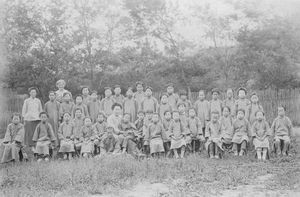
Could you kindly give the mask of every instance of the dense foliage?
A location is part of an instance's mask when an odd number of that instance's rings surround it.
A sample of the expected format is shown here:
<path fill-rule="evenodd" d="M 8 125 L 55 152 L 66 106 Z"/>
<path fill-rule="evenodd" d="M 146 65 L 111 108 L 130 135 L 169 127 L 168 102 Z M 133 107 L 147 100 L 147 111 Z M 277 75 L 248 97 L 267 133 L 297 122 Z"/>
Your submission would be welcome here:
<path fill-rule="evenodd" d="M 87 85 L 102 92 L 104 86 L 112 85 L 118 83 L 124 88 L 133 85 L 135 81 L 140 80 L 152 85 L 157 92 L 165 88 L 163 84 L 170 82 L 175 83 L 177 87 L 196 91 L 201 88 L 208 89 L 215 87 L 236 87 L 241 85 L 256 89 L 292 87 L 299 86 L 299 78 L 298 74 L 299 60 L 300 34 L 299 23 L 294 22 L 291 18 L 279 16 L 268 9 L 257 9 L 262 1 L 233 1 L 223 0 L 218 2 L 225 13 L 217 14 L 217 7 L 209 1 L 189 1 L 189 5 L 184 7 L 182 1 L 155 0 L 124 0 L 120 1 L 96 0 L 43 1 L 27 0 L 7 0 L 2 8 L 4 17 L 2 35 L 6 47 L 7 65 L 7 74 L 5 78 L 7 86 L 23 93 L 31 86 L 38 86 L 44 98 L 49 90 L 55 89 L 55 81 L 63 77 L 67 82 L 67 88 L 77 93 L 82 85 Z"/>

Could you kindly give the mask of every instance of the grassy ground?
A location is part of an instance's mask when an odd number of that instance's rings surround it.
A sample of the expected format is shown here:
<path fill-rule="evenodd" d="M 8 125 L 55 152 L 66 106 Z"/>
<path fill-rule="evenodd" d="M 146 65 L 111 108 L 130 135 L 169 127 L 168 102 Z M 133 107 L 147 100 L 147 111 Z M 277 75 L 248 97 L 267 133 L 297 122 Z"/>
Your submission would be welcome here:
<path fill-rule="evenodd" d="M 17 164 L 2 165 L 0 172 L 0 196 L 204 196 L 209 195 L 218 196 L 222 195 L 229 196 L 233 196 L 239 192 L 237 196 L 254 196 L 247 192 L 258 190 L 266 193 L 266 196 L 272 196 L 265 192 L 273 191 L 276 194 L 283 194 L 293 196 L 300 195 L 300 145 L 299 147 L 300 138 L 298 137 L 296 142 L 293 147 L 292 156 L 284 158 L 273 158 L 266 162 L 257 162 L 254 158 L 253 153 L 245 157 L 240 157 L 236 158 L 230 155 L 226 155 L 224 159 L 220 160 L 208 159 L 205 154 L 200 155 L 191 155 L 186 158 L 181 160 L 169 159 L 147 159 L 140 161 L 135 160 L 128 156 L 111 156 L 99 158 L 87 159 L 79 159 L 71 161 L 52 161 L 48 163 L 42 163 L 32 162 Z"/>

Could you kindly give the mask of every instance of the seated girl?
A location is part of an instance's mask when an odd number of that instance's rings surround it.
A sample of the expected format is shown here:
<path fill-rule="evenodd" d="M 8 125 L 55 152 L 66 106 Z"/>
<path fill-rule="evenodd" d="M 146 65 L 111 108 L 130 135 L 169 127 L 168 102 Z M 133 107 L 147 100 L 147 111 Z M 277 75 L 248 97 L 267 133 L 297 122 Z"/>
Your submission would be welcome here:
<path fill-rule="evenodd" d="M 63 154 L 65 160 L 68 159 L 72 159 L 72 153 L 76 152 L 75 151 L 74 146 L 74 125 L 70 122 L 71 116 L 72 115 L 66 112 L 63 116 L 63 122 L 60 126 L 58 130 L 58 137 L 60 141 L 60 147 L 59 152 Z"/>

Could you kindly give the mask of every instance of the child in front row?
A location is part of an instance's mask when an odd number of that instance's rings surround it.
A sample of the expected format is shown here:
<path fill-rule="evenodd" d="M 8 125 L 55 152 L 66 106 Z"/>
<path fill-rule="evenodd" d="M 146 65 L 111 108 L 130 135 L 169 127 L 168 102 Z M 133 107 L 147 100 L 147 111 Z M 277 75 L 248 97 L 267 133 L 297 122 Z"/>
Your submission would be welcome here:
<path fill-rule="evenodd" d="M 105 116 L 104 112 L 100 112 L 97 116 L 96 123 L 93 125 L 96 137 L 95 142 L 95 147 L 97 151 L 97 153 L 99 153 L 101 149 L 100 147 L 101 143 L 101 141 L 105 138 L 107 126 L 106 120 L 106 116 Z"/>
<path fill-rule="evenodd" d="M 242 156 L 244 155 L 247 149 L 247 143 L 249 142 L 250 130 L 250 125 L 248 121 L 245 117 L 245 113 L 244 109 L 238 109 L 237 114 L 237 119 L 234 121 L 233 126 L 233 139 L 232 137 L 234 155 L 237 156 L 237 155 Z"/>
<path fill-rule="evenodd" d="M 25 135 L 24 126 L 21 122 L 21 114 L 15 112 L 12 116 L 12 123 L 9 124 L 6 131 L 5 136 L 3 140 L 3 153 L 0 149 L 0 151 L 2 154 L 0 153 L 0 163 L 3 163 L 13 161 L 18 161 L 20 160 L 19 155 L 20 150 L 23 148 L 24 136 Z M 27 155 L 23 155 L 23 157 L 27 157 Z"/>
<path fill-rule="evenodd" d="M 274 136 L 274 142 L 275 154 L 276 152 L 278 156 L 282 155 L 284 156 L 288 155 L 289 147 L 290 147 L 291 137 L 294 136 L 292 123 L 290 119 L 285 115 L 285 108 L 281 106 L 279 107 L 278 108 L 278 116 L 274 121 L 271 128 L 271 131 Z"/>
<path fill-rule="evenodd" d="M 233 129 L 233 117 L 231 112 L 231 108 L 227 106 L 224 106 L 223 111 L 223 115 L 220 119 L 221 129 L 222 140 L 223 146 L 222 144 L 223 149 L 228 150 L 226 151 L 231 151 L 232 147 Z"/>
<path fill-rule="evenodd" d="M 49 161 L 49 149 L 52 148 L 52 144 L 54 143 L 56 139 L 51 125 L 52 124 L 48 123 L 48 116 L 46 112 L 41 112 L 39 116 L 41 120 L 41 121 L 37 126 L 34 133 L 32 141 L 35 142 L 36 146 L 35 147 L 35 154 L 37 154 L 38 159 L 37 161 L 39 162 L 43 160 L 44 159 L 45 161 Z"/>
<path fill-rule="evenodd" d="M 164 134 L 164 130 L 163 126 L 160 122 L 158 113 L 154 113 L 152 117 L 152 122 L 148 127 L 145 137 L 145 141 L 147 141 L 150 146 L 150 152 L 151 156 L 156 156 L 160 157 L 165 152 L 163 144 Z"/>
<path fill-rule="evenodd" d="M 176 159 L 179 158 L 178 152 L 179 150 L 181 154 L 180 157 L 183 158 L 185 153 L 185 145 L 186 147 L 185 135 L 186 133 L 184 125 L 181 122 L 179 112 L 175 110 L 174 112 L 173 110 L 173 120 L 170 125 L 169 130 L 171 141 L 171 148 L 169 149 L 173 150 L 174 154 Z"/>
<path fill-rule="evenodd" d="M 205 140 L 203 136 L 203 134 L 201 122 L 199 118 L 197 117 L 196 116 L 196 111 L 194 108 L 190 108 L 188 111 L 189 117 L 188 115 L 187 124 L 187 129 L 190 131 L 191 139 L 192 152 L 195 153 L 195 152 L 199 152 L 201 147 L 201 143 Z"/>
<path fill-rule="evenodd" d="M 71 116 L 70 114 L 66 112 L 63 116 L 63 121 L 58 130 L 58 137 L 60 141 L 60 147 L 59 152 L 63 154 L 63 158 L 66 160 L 67 159 L 72 159 L 72 155 L 75 151 L 74 146 L 74 126 L 71 121 Z"/>
<path fill-rule="evenodd" d="M 87 117 L 85 117 L 84 120 L 84 125 L 81 130 L 81 139 L 82 143 L 81 148 L 81 152 L 80 152 L 82 156 L 86 158 L 92 155 L 94 151 L 94 147 L 95 133 L 93 125 L 92 127 L 92 122 L 91 118 Z"/>
<path fill-rule="evenodd" d="M 218 159 L 220 158 L 220 154 L 223 149 L 222 147 L 221 134 L 221 125 L 219 121 L 219 111 L 212 111 L 211 114 L 211 121 L 207 124 L 205 132 L 205 137 L 207 140 L 206 144 L 206 148 L 208 151 L 209 157 Z"/>
<path fill-rule="evenodd" d="M 137 146 L 139 150 L 140 148 L 140 151 L 143 147 L 143 132 L 144 120 L 144 116 L 145 116 L 143 111 L 139 111 L 137 116 L 138 116 L 137 120 L 135 122 L 135 126 L 137 130 L 136 133 L 138 137 L 137 138 Z"/>
<path fill-rule="evenodd" d="M 164 128 L 165 136 L 166 136 L 164 140 L 164 150 L 165 148 L 166 157 L 169 157 L 171 153 L 170 146 L 171 148 L 171 142 L 169 130 L 170 125 L 172 121 L 172 116 L 171 111 L 166 111 L 164 114 L 164 116 L 162 120 L 162 123 Z"/>
<path fill-rule="evenodd" d="M 253 124 L 252 126 L 252 130 L 253 144 L 254 144 L 258 160 L 266 160 L 268 151 L 269 151 L 269 140 L 268 138 L 270 134 L 270 128 L 268 122 L 265 120 L 263 111 L 257 111 L 255 115 L 256 116 L 256 120 Z"/>

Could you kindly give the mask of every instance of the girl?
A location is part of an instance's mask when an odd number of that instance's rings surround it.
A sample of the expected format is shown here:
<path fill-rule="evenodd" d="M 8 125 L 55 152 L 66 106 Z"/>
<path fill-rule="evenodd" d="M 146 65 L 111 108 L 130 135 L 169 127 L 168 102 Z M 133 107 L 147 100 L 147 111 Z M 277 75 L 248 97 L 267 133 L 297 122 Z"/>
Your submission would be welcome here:
<path fill-rule="evenodd" d="M 37 89 L 33 87 L 29 89 L 30 98 L 25 99 L 22 110 L 22 115 L 24 119 L 25 138 L 24 141 L 26 146 L 32 147 L 33 152 L 34 150 L 34 143 L 32 140 L 34 132 L 36 128 L 40 121 L 40 114 L 42 111 L 42 106 L 41 101 L 37 98 L 36 97 L 37 93 Z"/>
<path fill-rule="evenodd" d="M 203 90 L 200 90 L 199 93 L 199 99 L 195 102 L 194 107 L 196 109 L 197 117 L 200 119 L 202 127 L 203 134 L 205 137 L 205 130 L 206 124 L 210 119 L 210 111 L 209 113 L 210 107 L 209 103 L 206 99 L 205 101 L 205 94 Z"/>
<path fill-rule="evenodd" d="M 55 135 L 58 140 L 58 136 L 59 118 L 59 112 L 60 104 L 59 102 L 55 100 L 55 93 L 54 91 L 50 91 L 49 94 L 49 101 L 47 102 L 46 103 L 44 107 L 44 111 L 48 114 L 49 118 L 49 122 L 51 125 L 53 129 Z M 58 141 L 56 141 L 55 146 L 57 147 L 59 145 Z"/>
<path fill-rule="evenodd" d="M 161 119 L 163 119 L 164 115 L 165 112 L 167 111 L 171 111 L 172 109 L 168 102 L 168 95 L 166 94 L 162 94 L 161 99 L 160 98 L 161 102 L 158 108 L 158 112 Z"/>
<path fill-rule="evenodd" d="M 152 121 L 152 119 L 153 111 L 151 110 L 147 110 L 149 111 L 146 111 L 144 120 L 143 129 L 143 136 L 145 136 L 147 132 L 148 128 Z M 144 140 L 143 145 L 143 149 L 145 154 L 148 155 L 150 154 L 149 142 Z"/>
<path fill-rule="evenodd" d="M 238 90 L 237 95 L 238 93 L 238 98 L 235 103 L 235 107 L 236 113 L 239 109 L 243 109 L 245 113 L 245 117 L 248 117 L 248 108 L 250 104 L 250 101 L 246 98 L 247 92 L 247 90 L 245 88 L 241 87 Z"/>
<path fill-rule="evenodd" d="M 81 134 L 81 128 L 83 127 L 84 123 L 84 118 L 82 114 L 82 109 L 80 108 L 76 108 L 75 111 L 75 117 L 72 122 L 72 123 L 74 126 L 74 132 L 73 130 L 74 137 L 74 141 L 76 153 L 78 155 L 80 152 L 81 148 L 81 144 L 82 142 L 80 138 Z"/>
<path fill-rule="evenodd" d="M 49 150 L 52 146 L 51 147 L 51 143 L 55 142 L 56 139 L 54 134 L 53 131 L 52 127 L 50 123 L 48 123 L 48 116 L 45 112 L 41 112 L 39 116 L 40 116 L 41 121 L 37 126 L 34 133 L 32 140 L 36 143 L 35 154 L 37 154 L 38 160 L 36 161 L 40 162 L 43 158 L 45 161 L 49 161 Z"/>
<path fill-rule="evenodd" d="M 289 148 L 291 139 L 290 140 L 291 136 L 294 136 L 292 123 L 290 119 L 285 115 L 285 108 L 281 106 L 279 107 L 278 108 L 278 116 L 274 121 L 271 128 L 271 131 L 274 136 L 274 142 L 275 154 L 276 152 L 278 156 L 282 155 L 284 156 L 288 155 Z"/>
<path fill-rule="evenodd" d="M 212 113 L 213 111 L 217 111 L 219 112 L 219 116 L 222 112 L 222 102 L 219 98 L 220 93 L 218 89 L 217 90 L 216 88 L 212 90 L 212 100 L 210 102 L 210 113 Z"/>
<path fill-rule="evenodd" d="M 178 150 L 182 151 L 180 157 L 183 158 L 184 156 L 186 143 L 185 140 L 185 130 L 180 120 L 179 112 L 177 111 L 173 111 L 173 120 L 170 125 L 169 129 L 171 141 L 171 148 L 169 149 L 173 150 L 175 157 L 175 158 L 179 158 L 178 154 Z"/>
<path fill-rule="evenodd" d="M 194 153 L 199 151 L 201 146 L 201 142 L 205 141 L 203 134 L 201 122 L 199 118 L 197 117 L 196 116 L 196 111 L 193 107 L 188 110 L 189 116 L 187 120 L 187 130 L 188 128 L 190 135 L 191 133 L 191 140 L 192 152 Z"/>
<path fill-rule="evenodd" d="M 81 90 L 82 96 L 82 103 L 87 106 L 88 104 L 91 100 L 91 96 L 90 95 L 89 96 L 90 92 L 89 88 L 85 86 L 85 88 L 84 86 Z"/>
<path fill-rule="evenodd" d="M 121 93 L 122 89 L 121 91 L 121 86 L 119 85 L 115 85 L 114 88 L 114 95 L 115 93 L 114 98 L 115 102 L 120 104 L 123 105 L 124 101 L 124 97 Z"/>
<path fill-rule="evenodd" d="M 223 102 L 223 106 L 221 107 L 225 108 L 223 107 L 228 107 L 230 109 L 230 113 L 233 119 L 236 115 L 235 102 L 233 89 L 232 88 L 228 88 L 226 92 L 226 98 Z"/>
<path fill-rule="evenodd" d="M 170 125 L 172 121 L 172 116 L 171 111 L 166 111 L 164 114 L 164 116 L 162 120 L 162 124 L 164 128 L 164 148 L 166 153 L 166 157 L 169 157 L 171 153 L 170 149 L 171 145 L 171 142 L 169 130 L 168 130 Z"/>
<path fill-rule="evenodd" d="M 237 156 L 237 155 L 242 156 L 243 156 L 246 150 L 248 141 L 249 141 L 250 131 L 250 126 L 249 122 L 245 119 L 245 113 L 244 109 L 238 109 L 237 114 L 237 119 L 234 121 L 233 126 L 233 139 L 232 137 L 234 155 Z M 240 152 L 239 150 L 240 148 Z"/>
<path fill-rule="evenodd" d="M 72 111 L 72 116 L 75 117 L 75 113 L 75 109 L 79 108 L 82 109 L 82 112 L 85 117 L 88 117 L 89 115 L 87 107 L 83 102 L 83 96 L 79 95 L 77 95 L 75 99 L 75 105 L 73 109 L 74 109 L 73 113 Z"/>
<path fill-rule="evenodd" d="M 221 128 L 222 144 L 223 142 L 222 147 L 227 150 L 231 150 L 232 146 L 233 130 L 233 122 L 232 115 L 230 107 L 226 106 L 223 109 L 223 115 L 220 120 Z"/>
<path fill-rule="evenodd" d="M 256 114 L 256 120 L 253 124 L 252 126 L 252 130 L 253 144 L 254 144 L 257 155 L 258 160 L 266 160 L 267 154 L 269 150 L 269 142 L 268 138 L 270 134 L 270 128 L 268 122 L 265 120 L 263 111 L 257 111 Z"/>
<path fill-rule="evenodd" d="M 151 87 L 147 87 L 146 90 L 145 95 L 146 95 L 144 99 L 141 104 L 141 110 L 146 111 L 150 110 L 154 112 L 157 112 L 158 110 L 158 102 L 156 98 L 152 96 L 152 89 Z"/>
<path fill-rule="evenodd" d="M 137 130 L 137 132 L 138 140 L 137 138 L 138 143 L 137 144 L 139 150 L 140 148 L 140 151 L 143 147 L 143 136 L 144 138 L 143 133 L 144 120 L 144 116 L 145 116 L 143 111 L 139 111 L 138 113 L 138 117 L 136 121 L 135 122 L 135 126 Z"/>
<path fill-rule="evenodd" d="M 178 103 L 184 103 L 186 107 L 186 114 L 188 114 L 188 110 L 192 107 L 192 104 L 190 100 L 188 100 L 188 96 L 186 91 L 185 90 L 181 90 L 179 93 L 179 98 Z"/>
<path fill-rule="evenodd" d="M 71 123 L 70 118 L 71 120 L 71 116 L 67 111 L 63 116 L 63 121 L 59 128 L 58 132 L 58 136 L 60 141 L 60 147 L 59 152 L 63 154 L 65 160 L 68 159 L 72 159 L 72 153 L 76 152 L 75 151 L 74 146 L 74 125 Z"/>
<path fill-rule="evenodd" d="M 101 112 L 97 115 L 97 120 L 95 124 L 93 125 L 96 136 L 95 145 L 98 148 L 96 149 L 100 148 L 100 145 L 103 139 L 104 138 L 105 138 L 107 126 L 105 113 Z"/>
<path fill-rule="evenodd" d="M 71 98 L 71 93 L 67 92 L 66 93 L 65 92 L 63 96 L 62 103 L 61 102 L 59 112 L 60 114 L 60 120 L 64 119 L 63 118 L 63 114 L 65 113 L 69 113 L 72 114 L 73 110 L 74 110 L 75 104 L 71 101 L 72 97 Z"/>
<path fill-rule="evenodd" d="M 107 118 L 108 117 L 112 114 L 112 108 L 115 103 L 115 101 L 113 97 L 112 96 L 112 91 L 110 87 L 106 87 L 105 90 L 104 95 L 105 93 L 105 97 L 101 100 L 100 105 L 100 110 L 104 112 Z"/>
<path fill-rule="evenodd" d="M 167 85 L 167 86 L 168 102 L 172 109 L 172 111 L 177 109 L 177 105 L 179 98 L 179 96 L 175 93 L 174 92 L 174 85 L 171 83 Z"/>
<path fill-rule="evenodd" d="M 163 144 L 163 136 L 164 131 L 163 126 L 159 121 L 159 117 L 158 113 L 154 113 L 152 116 L 152 122 L 149 126 L 146 133 L 145 140 L 146 141 L 150 144 L 150 154 L 154 157 L 156 154 L 158 157 L 165 152 Z"/>
<path fill-rule="evenodd" d="M 116 148 L 117 148 L 118 144 L 117 140 L 114 136 L 114 127 L 110 125 L 108 125 L 107 128 L 107 134 L 103 139 L 100 146 L 100 153 L 103 154 L 110 153 L 114 153 Z"/>
<path fill-rule="evenodd" d="M 207 140 L 206 144 L 206 148 L 208 151 L 209 157 L 219 159 L 220 157 L 219 158 L 220 151 L 224 150 L 223 149 L 222 147 L 221 134 L 221 125 L 219 121 L 219 111 L 213 111 L 212 114 L 211 118 L 212 118 L 210 122 L 207 124 L 205 134 L 206 134 L 205 137 Z"/>
<path fill-rule="evenodd" d="M 64 102 L 63 101 L 63 98 L 65 93 L 69 93 L 71 98 L 72 98 L 72 96 L 70 92 L 68 90 L 64 89 L 66 85 L 66 82 L 63 80 L 61 79 L 56 82 L 56 87 L 59 89 L 55 92 L 56 98 L 56 100 L 60 103 Z"/>
<path fill-rule="evenodd" d="M 190 151 L 192 150 L 191 143 L 191 138 L 189 130 L 187 128 L 188 114 L 186 112 L 186 108 L 185 103 L 178 103 L 178 105 L 177 106 L 180 118 L 180 121 L 184 129 L 185 133 L 185 139 L 188 150 Z"/>
<path fill-rule="evenodd" d="M 19 155 L 19 153 L 23 146 L 24 138 L 25 133 L 23 124 L 21 122 L 21 115 L 18 113 L 14 113 L 12 116 L 12 123 L 9 124 L 6 131 L 5 136 L 3 140 L 3 153 L 0 149 L 0 152 L 2 152 L 2 154 L 0 154 L 0 163 L 3 163 L 13 161 L 18 161 L 20 160 Z M 25 156 L 26 158 L 26 155 L 22 155 Z"/>
<path fill-rule="evenodd" d="M 256 93 L 252 93 L 250 98 L 251 102 L 251 103 L 248 108 L 248 117 L 246 117 L 250 124 L 251 125 L 253 124 L 256 119 L 256 115 L 255 117 L 256 112 L 261 111 L 263 111 L 263 109 L 261 105 L 259 104 L 259 100 L 257 95 Z"/>
<path fill-rule="evenodd" d="M 84 125 L 81 130 L 80 134 L 81 142 L 82 140 L 81 151 L 81 155 L 86 158 L 92 155 L 94 151 L 94 147 L 95 133 L 94 126 L 93 128 L 91 118 L 87 117 L 85 117 L 84 120 Z"/>
<path fill-rule="evenodd" d="M 92 91 L 90 98 L 90 101 L 87 106 L 88 110 L 88 113 L 92 119 L 93 122 L 95 122 L 100 111 L 100 103 L 98 99 L 97 91 Z"/>
<path fill-rule="evenodd" d="M 124 99 L 124 103 L 122 103 L 123 105 L 124 114 L 127 113 L 129 113 L 131 117 L 131 122 L 135 122 L 137 117 L 138 103 L 133 97 L 133 91 L 131 87 L 129 87 L 126 93 L 126 98 Z"/>
<path fill-rule="evenodd" d="M 136 91 L 133 96 L 136 101 L 137 101 L 138 105 L 138 111 L 142 111 L 141 108 L 141 104 L 144 98 L 145 98 L 145 94 L 143 84 L 143 82 L 139 81 L 137 82 L 136 83 Z"/>

